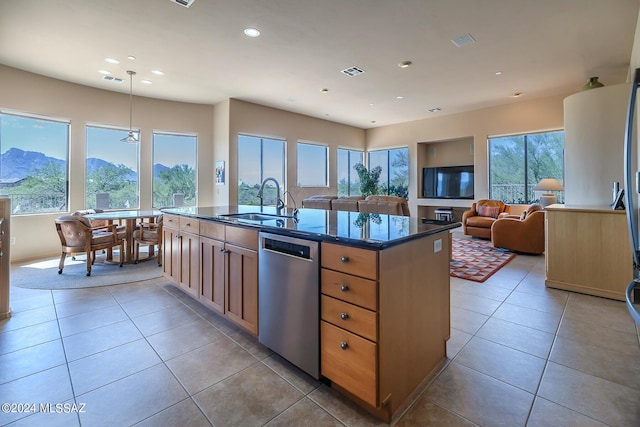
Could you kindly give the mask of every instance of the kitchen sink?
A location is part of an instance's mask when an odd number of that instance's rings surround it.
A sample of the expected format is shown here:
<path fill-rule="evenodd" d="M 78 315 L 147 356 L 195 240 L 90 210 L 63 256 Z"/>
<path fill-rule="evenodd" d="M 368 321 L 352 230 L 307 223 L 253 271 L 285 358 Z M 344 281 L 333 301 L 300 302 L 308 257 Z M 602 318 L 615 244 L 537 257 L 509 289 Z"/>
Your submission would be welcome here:
<path fill-rule="evenodd" d="M 294 218 L 293 216 L 262 213 L 237 213 L 233 214 L 225 214 L 219 216 L 234 219 L 245 220 L 258 221 L 279 220 L 283 220 L 289 218 Z"/>

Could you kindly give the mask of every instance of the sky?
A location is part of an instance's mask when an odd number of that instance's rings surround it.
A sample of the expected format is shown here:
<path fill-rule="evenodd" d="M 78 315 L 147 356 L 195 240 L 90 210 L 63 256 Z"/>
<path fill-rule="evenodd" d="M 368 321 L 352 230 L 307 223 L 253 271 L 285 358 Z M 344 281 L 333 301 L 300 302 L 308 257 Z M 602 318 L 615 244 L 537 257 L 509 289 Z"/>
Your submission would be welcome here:
<path fill-rule="evenodd" d="M 27 151 L 41 152 L 47 156 L 63 160 L 67 160 L 68 140 L 68 123 L 50 121 L 12 115 L 2 114 L 0 118 L 0 152 L 4 153 L 14 147 Z M 124 143 L 119 141 L 129 133 L 124 130 L 86 126 L 87 157 L 96 157 L 117 164 L 123 164 L 134 170 L 138 170 L 139 154 L 139 144 Z M 196 137 L 188 135 L 154 134 L 154 163 L 160 163 L 169 167 L 179 164 L 186 164 L 194 168 L 196 167 Z"/>

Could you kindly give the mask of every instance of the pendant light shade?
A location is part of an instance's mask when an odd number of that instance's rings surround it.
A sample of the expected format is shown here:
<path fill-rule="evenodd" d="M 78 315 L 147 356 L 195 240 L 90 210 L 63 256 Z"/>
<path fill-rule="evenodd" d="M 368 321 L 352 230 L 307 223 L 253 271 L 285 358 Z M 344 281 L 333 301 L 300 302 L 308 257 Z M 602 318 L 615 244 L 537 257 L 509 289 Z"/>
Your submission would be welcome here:
<path fill-rule="evenodd" d="M 129 131 L 127 137 L 121 139 L 121 142 L 131 143 L 135 143 L 139 142 L 134 133 L 132 129 L 132 79 L 136 72 L 134 71 L 128 70 L 127 73 L 130 77 L 130 103 L 129 126 Z"/>

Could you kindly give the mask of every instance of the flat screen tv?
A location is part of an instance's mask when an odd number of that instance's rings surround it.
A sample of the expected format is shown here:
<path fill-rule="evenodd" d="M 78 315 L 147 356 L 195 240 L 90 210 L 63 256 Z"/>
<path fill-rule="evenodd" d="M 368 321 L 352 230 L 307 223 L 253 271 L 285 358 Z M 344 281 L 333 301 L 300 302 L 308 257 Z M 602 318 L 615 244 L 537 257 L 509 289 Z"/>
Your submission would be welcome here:
<path fill-rule="evenodd" d="M 431 167 L 423 168 L 423 197 L 429 198 L 450 199 L 474 199 L 474 165 L 467 165 L 465 166 Z"/>

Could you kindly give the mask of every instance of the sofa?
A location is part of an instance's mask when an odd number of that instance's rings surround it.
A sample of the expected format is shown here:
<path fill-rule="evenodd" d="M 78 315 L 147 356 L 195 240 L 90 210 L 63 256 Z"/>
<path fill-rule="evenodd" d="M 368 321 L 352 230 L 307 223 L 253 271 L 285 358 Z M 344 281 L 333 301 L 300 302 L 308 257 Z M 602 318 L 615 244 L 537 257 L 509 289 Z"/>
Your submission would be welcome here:
<path fill-rule="evenodd" d="M 302 207 L 305 208 L 331 210 L 332 208 L 331 202 L 339 197 L 335 196 L 329 195 L 314 195 L 302 200 Z"/>
<path fill-rule="evenodd" d="M 354 212 L 358 212 L 358 202 L 365 199 L 360 196 L 351 196 L 347 197 L 340 197 L 331 201 L 332 210 L 350 211 Z"/>
<path fill-rule="evenodd" d="M 507 216 L 510 212 L 510 206 L 498 200 L 482 199 L 473 203 L 470 209 L 464 212 L 462 218 L 463 234 L 487 239 L 491 239 L 491 228 L 495 221 L 501 216 Z"/>
<path fill-rule="evenodd" d="M 503 248 L 518 252 L 530 254 L 543 254 L 545 247 L 544 211 L 541 205 L 536 203 L 529 206 L 520 216 L 514 215 L 509 215 L 501 217 L 494 222 L 491 228 L 491 239 L 494 247 Z"/>
<path fill-rule="evenodd" d="M 410 216 L 409 208 L 407 200 L 401 197 L 378 195 L 371 195 L 366 197 L 366 199 L 358 201 L 358 211 L 364 213 L 372 213 L 407 216 Z"/>

